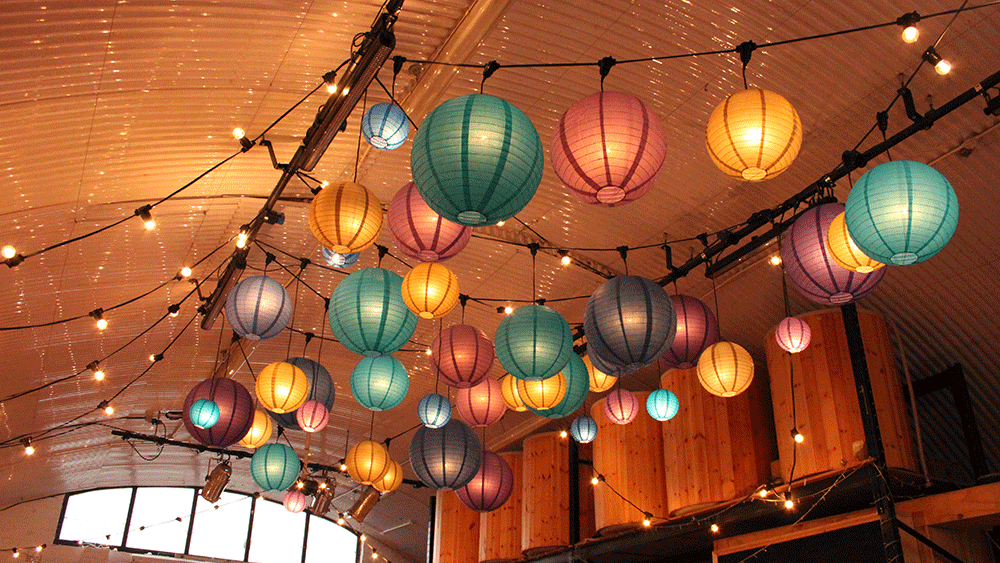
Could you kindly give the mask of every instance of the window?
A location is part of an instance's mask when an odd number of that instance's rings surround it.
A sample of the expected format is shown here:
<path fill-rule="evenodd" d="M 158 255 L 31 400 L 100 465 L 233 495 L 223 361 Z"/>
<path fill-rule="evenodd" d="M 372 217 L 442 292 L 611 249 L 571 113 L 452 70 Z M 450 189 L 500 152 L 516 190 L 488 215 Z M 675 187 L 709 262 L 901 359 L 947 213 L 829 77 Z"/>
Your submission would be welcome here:
<path fill-rule="evenodd" d="M 336 558 L 335 554 L 343 554 L 343 561 L 351 563 L 356 562 L 358 537 L 348 530 L 327 519 L 310 515 L 307 537 L 305 563 L 327 563 Z"/>
<path fill-rule="evenodd" d="M 81 542 L 89 544 L 114 545 L 121 545 L 133 490 L 132 488 L 98 490 L 67 496 L 57 540 L 69 542 Z"/>
<path fill-rule="evenodd" d="M 240 561 L 244 560 L 246 553 L 246 545 L 252 497 L 236 493 L 224 492 L 217 503 L 210 503 L 200 496 L 197 497 L 196 514 L 188 553 L 192 555 Z"/>
<path fill-rule="evenodd" d="M 250 546 L 249 561 L 256 563 L 301 563 L 306 512 L 294 514 L 289 512 L 279 503 L 258 499 L 255 507 Z"/>
<path fill-rule="evenodd" d="M 137 489 L 125 547 L 143 551 L 153 551 L 175 553 L 184 553 L 187 537 L 191 512 L 195 491 L 189 488 L 145 487 Z"/>

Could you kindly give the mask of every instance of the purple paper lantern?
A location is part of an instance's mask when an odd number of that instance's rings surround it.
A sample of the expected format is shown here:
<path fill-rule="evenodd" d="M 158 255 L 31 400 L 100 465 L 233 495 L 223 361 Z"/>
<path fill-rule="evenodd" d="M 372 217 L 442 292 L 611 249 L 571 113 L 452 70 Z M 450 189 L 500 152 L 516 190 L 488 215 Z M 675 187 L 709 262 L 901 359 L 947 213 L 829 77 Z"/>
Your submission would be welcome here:
<path fill-rule="evenodd" d="M 797 353 L 806 349 L 811 341 L 811 329 L 809 325 L 806 321 L 793 317 L 787 317 L 780 322 L 775 330 L 775 338 L 779 346 L 788 353 Z"/>
<path fill-rule="evenodd" d="M 634 394 L 624 389 L 619 388 L 611 392 L 605 400 L 604 409 L 605 414 L 612 423 L 622 425 L 630 423 L 638 414 L 640 407 L 639 402 Z"/>
<path fill-rule="evenodd" d="M 442 261 L 455 256 L 468 244 L 472 233 L 471 228 L 449 221 L 432 210 L 421 197 L 416 188 L 415 184 L 411 181 L 398 191 L 390 203 L 387 216 L 391 234 L 398 248 L 406 255 L 425 262 Z"/>
<path fill-rule="evenodd" d="M 513 471 L 507 461 L 494 452 L 484 451 L 479 470 L 468 484 L 456 491 L 461 502 L 471 509 L 478 512 L 489 512 L 497 509 L 504 505 L 511 495 L 513 487 Z"/>
<path fill-rule="evenodd" d="M 462 419 L 472 427 L 484 427 L 499 421 L 507 411 L 506 404 L 503 399 L 500 381 L 487 376 L 478 384 L 472 387 L 457 390 L 455 398 L 455 407 Z"/>
<path fill-rule="evenodd" d="M 696 298 L 685 295 L 671 295 L 671 301 L 677 314 L 677 323 L 676 334 L 672 345 L 659 360 L 659 367 L 661 372 L 671 369 L 689 369 L 695 367 L 700 354 L 710 345 L 718 342 L 719 338 L 718 324 L 714 313 L 701 301 Z"/>
<path fill-rule="evenodd" d="M 483 381 L 493 364 L 495 358 L 494 345 L 480 330 L 469 325 L 456 325 L 446 329 L 432 342 L 430 359 L 432 367 L 445 384 L 462 389 L 473 387 Z"/>
<path fill-rule="evenodd" d="M 204 445 L 222 448 L 235 444 L 247 434 L 253 422 L 255 409 L 253 399 L 249 391 L 239 383 L 231 379 L 223 378 L 209 378 L 196 385 L 188 394 L 183 405 L 184 425 L 192 437 Z M 190 418 L 189 412 L 193 403 L 200 399 L 206 399 L 214 402 L 219 407 L 219 417 L 216 423 L 209 428 L 200 428 L 194 425 Z"/>
<path fill-rule="evenodd" d="M 838 265 L 829 252 L 826 242 L 827 232 L 835 217 L 844 211 L 845 207 L 843 203 L 828 203 L 809 209 L 800 216 L 786 233 L 782 250 L 782 259 L 790 281 L 794 287 L 808 299 L 826 305 L 841 305 L 860 299 L 872 290 L 884 276 L 886 267 L 867 273 L 853 272 Z"/>

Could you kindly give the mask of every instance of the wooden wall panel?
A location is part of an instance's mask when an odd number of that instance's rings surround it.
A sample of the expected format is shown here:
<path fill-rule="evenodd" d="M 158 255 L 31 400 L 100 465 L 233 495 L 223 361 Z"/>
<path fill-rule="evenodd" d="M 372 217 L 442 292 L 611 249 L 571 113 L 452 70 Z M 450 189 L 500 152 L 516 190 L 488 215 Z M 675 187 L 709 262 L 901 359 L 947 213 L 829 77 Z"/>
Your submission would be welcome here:
<path fill-rule="evenodd" d="M 480 518 L 479 541 L 479 562 L 490 562 L 513 561 L 521 559 L 521 532 L 523 472 L 523 454 L 519 452 L 507 452 L 498 454 L 502 458 L 510 465 L 513 473 L 513 488 L 510 497 L 504 505 L 491 512 L 482 513 Z"/>
<path fill-rule="evenodd" d="M 478 563 L 478 547 L 480 520 L 480 514 L 470 509 L 463 504 L 454 491 L 437 491 L 435 563 Z"/>
<path fill-rule="evenodd" d="M 521 538 L 522 551 L 527 556 L 569 544 L 569 456 L 567 439 L 561 438 L 557 432 L 532 435 L 523 441 L 523 452 Z"/>

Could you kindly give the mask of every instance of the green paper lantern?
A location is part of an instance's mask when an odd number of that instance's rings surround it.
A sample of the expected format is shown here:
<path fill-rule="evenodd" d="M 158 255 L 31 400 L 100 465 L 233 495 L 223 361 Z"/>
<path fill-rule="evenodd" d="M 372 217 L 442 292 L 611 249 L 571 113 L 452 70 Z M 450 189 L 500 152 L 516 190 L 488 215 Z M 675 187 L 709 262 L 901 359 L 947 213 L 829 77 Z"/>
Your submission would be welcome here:
<path fill-rule="evenodd" d="M 201 398 L 195 401 L 191 406 L 188 413 L 191 421 L 194 426 L 202 429 L 206 429 L 210 428 L 216 424 L 220 417 L 220 409 L 217 403 L 208 399 Z"/>
<path fill-rule="evenodd" d="M 409 379 L 405 368 L 400 361 L 391 356 L 365 357 L 357 364 L 352 372 L 350 383 L 353 396 L 364 407 L 374 411 L 383 411 L 396 407 L 405 397 L 409 387 Z"/>
<path fill-rule="evenodd" d="M 451 221 L 468 226 L 482 226 L 511 218 L 529 202 L 539 186 L 543 170 L 543 148 L 537 131 L 526 115 L 515 106 L 499 98 L 483 94 L 469 94 L 444 101 L 423 120 L 414 138 L 410 162 L 414 182 L 421 197 L 435 212 Z"/>
<path fill-rule="evenodd" d="M 263 490 L 284 490 L 291 486 L 299 474 L 301 463 L 292 448 L 284 444 L 272 443 L 260 446 L 251 458 L 251 475 L 256 484 Z"/>
<path fill-rule="evenodd" d="M 503 368 L 514 377 L 527 380 L 542 380 L 557 374 L 565 367 L 573 353 L 573 339 L 569 325 L 559 313 L 550 308 L 539 305 L 521 306 L 502 320 L 495 334 L 495 353 Z"/>
<path fill-rule="evenodd" d="M 583 405 L 589 392 L 589 373 L 586 365 L 580 356 L 573 354 L 562 372 L 566 378 L 567 390 L 563 399 L 552 408 L 544 410 L 537 410 L 526 404 L 527 408 L 538 415 L 553 419 L 563 418 L 574 413 L 579 407 Z"/>
<path fill-rule="evenodd" d="M 340 282 L 334 290 L 331 299 L 329 311 L 329 323 L 336 338 L 351 351 L 369 357 L 388 355 L 398 350 L 410 340 L 416 327 L 417 317 L 406 306 L 401 293 L 402 277 L 391 271 L 379 268 L 368 268 L 356 271 Z"/>
<path fill-rule="evenodd" d="M 654 390 L 648 397 L 646 404 L 647 411 L 652 418 L 658 421 L 666 421 L 671 419 L 679 412 L 679 401 L 677 396 L 671 391 L 662 389 Z"/>

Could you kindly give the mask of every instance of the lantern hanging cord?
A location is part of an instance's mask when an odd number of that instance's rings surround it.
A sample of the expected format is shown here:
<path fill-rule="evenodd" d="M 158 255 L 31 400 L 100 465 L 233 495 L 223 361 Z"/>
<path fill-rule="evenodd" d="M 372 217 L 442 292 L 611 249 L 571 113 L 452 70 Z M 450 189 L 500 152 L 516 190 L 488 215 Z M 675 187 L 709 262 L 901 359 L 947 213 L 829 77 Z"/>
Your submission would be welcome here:
<path fill-rule="evenodd" d="M 752 41 L 745 41 L 737 46 L 734 51 L 740 55 L 742 66 L 742 76 L 745 90 L 748 86 L 746 74 L 747 67 L 751 60 L 753 51 L 757 49 L 757 45 Z"/>
<path fill-rule="evenodd" d="M 534 302 L 536 299 L 536 293 L 537 289 L 536 280 L 536 261 L 537 253 L 539 249 L 539 245 L 535 243 L 531 243 L 529 247 L 532 259 L 532 301 Z"/>
<path fill-rule="evenodd" d="M 248 370 L 252 378 L 256 382 L 257 378 L 252 369 L 252 367 L 249 359 L 242 344 L 242 339 L 239 339 L 238 346 L 241 352 Z"/>
<path fill-rule="evenodd" d="M 298 307 L 299 293 L 299 276 L 294 276 L 295 282 L 294 299 L 293 301 L 292 312 L 289 318 L 289 324 L 293 324 L 294 320 L 295 311 Z M 286 358 L 291 357 L 290 351 L 292 342 L 293 332 L 289 330 L 289 336 L 286 351 Z M 305 266 L 303 265 L 299 273 L 300 275 Z"/>
<path fill-rule="evenodd" d="M 366 113 L 367 101 L 367 87 L 363 93 L 362 117 L 359 121 L 359 130 L 357 143 L 356 156 L 354 167 L 353 182 L 357 183 L 358 169 L 360 158 L 361 139 L 364 135 L 362 129 L 363 129 L 364 117 Z"/>
<path fill-rule="evenodd" d="M 438 363 L 431 361 L 432 364 L 435 370 L 435 394 L 439 394 L 440 379 L 441 379 L 440 369 L 437 364 Z M 440 342 L 441 337 L 443 330 L 443 319 L 438 319 L 439 332 L 437 341 Z"/>
<path fill-rule="evenodd" d="M 626 275 L 629 275 L 628 260 L 628 255 L 629 247 L 624 245 L 616 248 L 617 251 L 621 257 L 624 265 Z"/>
<path fill-rule="evenodd" d="M 484 93 L 484 89 L 485 81 L 492 76 L 495 72 L 501 68 L 501 65 L 495 60 L 491 60 L 483 66 L 482 81 L 481 80 L 480 94 Z"/>
<path fill-rule="evenodd" d="M 376 75 L 375 80 L 383 90 L 390 98 L 393 103 L 401 109 L 403 109 L 400 103 L 396 99 L 393 93 L 394 91 L 394 81 L 393 86 L 393 92 L 390 92 L 378 78 Z M 411 126 L 415 131 L 419 130 L 417 125 L 404 109 L 403 112 Z"/>
<path fill-rule="evenodd" d="M 601 92 L 604 92 L 604 84 L 605 78 L 609 75 L 611 68 L 618 62 L 613 57 L 607 56 L 598 61 L 598 64 L 600 76 L 600 84 Z"/>

